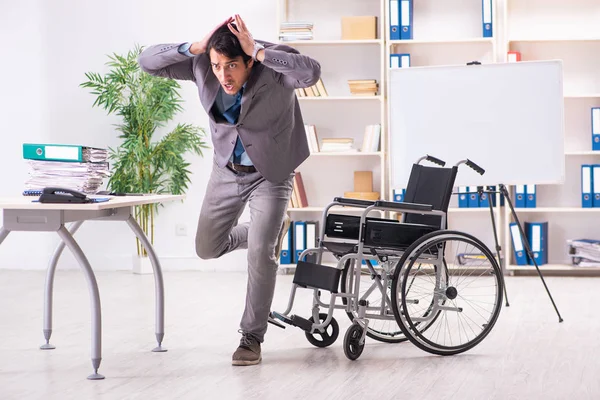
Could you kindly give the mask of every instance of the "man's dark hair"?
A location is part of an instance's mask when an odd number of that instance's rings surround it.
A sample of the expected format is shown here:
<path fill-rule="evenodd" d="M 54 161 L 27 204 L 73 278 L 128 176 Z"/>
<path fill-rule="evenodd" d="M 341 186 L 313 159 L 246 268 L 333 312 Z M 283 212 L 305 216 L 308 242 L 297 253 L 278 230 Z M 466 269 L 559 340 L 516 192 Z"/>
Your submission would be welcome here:
<path fill-rule="evenodd" d="M 210 50 L 213 49 L 218 53 L 232 59 L 241 55 L 245 64 L 252 58 L 243 51 L 238 39 L 230 30 L 226 24 L 224 24 L 214 32 L 209 41 L 206 50 L 206 54 L 210 56 Z M 233 28 L 237 30 L 236 25 L 232 23 Z"/>

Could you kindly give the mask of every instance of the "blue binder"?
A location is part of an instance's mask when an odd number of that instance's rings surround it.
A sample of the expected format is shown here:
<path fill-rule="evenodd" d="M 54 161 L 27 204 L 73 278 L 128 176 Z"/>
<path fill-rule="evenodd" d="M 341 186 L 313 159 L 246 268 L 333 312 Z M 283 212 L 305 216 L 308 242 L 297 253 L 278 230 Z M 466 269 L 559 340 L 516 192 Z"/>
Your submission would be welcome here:
<path fill-rule="evenodd" d="M 396 202 L 402 202 L 404 201 L 405 191 L 407 190 L 403 189 L 394 189 L 393 192 L 393 201 Z"/>
<path fill-rule="evenodd" d="M 536 208 L 536 186 L 535 184 L 533 185 L 526 185 L 526 194 L 525 207 L 528 208 Z"/>
<path fill-rule="evenodd" d="M 492 0 L 482 0 L 482 19 L 483 33 L 483 37 L 493 37 L 493 33 L 492 10 Z"/>
<path fill-rule="evenodd" d="M 301 261 L 300 256 L 303 251 L 306 250 L 306 222 L 302 221 L 295 221 L 293 225 L 294 227 L 294 231 L 293 235 L 294 239 L 294 263 Z"/>
<path fill-rule="evenodd" d="M 468 198 L 468 207 L 471 208 L 475 208 L 479 207 L 479 195 L 477 192 L 477 187 L 475 186 L 469 186 L 468 189 L 469 193 Z"/>
<path fill-rule="evenodd" d="M 525 185 L 516 185 L 515 188 L 515 202 L 514 207 L 517 208 L 525 208 L 526 206 L 526 200 Z"/>
<path fill-rule="evenodd" d="M 468 187 L 466 186 L 461 186 L 457 189 L 459 189 L 458 202 L 458 204 L 460 208 L 468 208 L 469 206 L 469 198 L 467 193 L 468 191 Z"/>
<path fill-rule="evenodd" d="M 582 207 L 588 208 L 593 206 L 593 202 L 592 179 L 593 179 L 592 175 L 593 171 L 591 165 L 587 165 L 583 164 L 581 170 L 581 179 Z"/>
<path fill-rule="evenodd" d="M 518 225 L 513 221 L 510 225 L 510 230 L 515 258 L 516 265 L 527 265 L 527 257 Z"/>
<path fill-rule="evenodd" d="M 280 264 L 292 264 L 294 258 L 292 254 L 293 252 L 293 222 L 289 227 L 287 232 L 284 236 L 283 241 L 280 252 Z"/>
<path fill-rule="evenodd" d="M 306 224 L 306 249 L 312 249 L 317 248 L 318 244 L 318 237 L 319 233 L 318 228 L 318 221 L 307 221 Z M 313 263 L 317 263 L 317 253 L 308 254 L 305 258 L 305 261 Z"/>
<path fill-rule="evenodd" d="M 402 54 L 398 54 L 399 58 L 399 67 L 402 68 L 406 68 L 410 67 L 410 54 L 406 53 L 400 53 Z"/>
<path fill-rule="evenodd" d="M 484 191 L 486 190 L 484 187 L 484 190 L 481 195 L 479 199 L 479 207 L 483 207 L 488 208 L 490 203 L 490 195 Z"/>
<path fill-rule="evenodd" d="M 525 222 L 525 230 L 533 256 L 538 266 L 548 263 L 548 222 L 543 222 L 533 223 Z M 528 261 L 529 265 L 534 265 L 533 260 L 529 259 Z"/>
<path fill-rule="evenodd" d="M 389 0 L 389 24 L 390 40 L 400 40 L 400 15 L 399 0 Z"/>
<path fill-rule="evenodd" d="M 600 107 L 595 107 L 591 109 L 592 116 L 591 118 L 592 136 L 592 150 L 596 151 L 600 151 Z"/>
<path fill-rule="evenodd" d="M 413 23 L 413 0 L 400 0 L 400 40 L 408 40 L 413 39 L 413 31 L 412 27 Z"/>
<path fill-rule="evenodd" d="M 391 54 L 390 55 L 390 63 L 389 67 L 392 68 L 400 68 L 400 55 L 398 54 L 393 53 Z"/>
<path fill-rule="evenodd" d="M 592 207 L 600 207 L 600 164 L 592 165 L 592 196 L 593 194 L 592 203 Z"/>

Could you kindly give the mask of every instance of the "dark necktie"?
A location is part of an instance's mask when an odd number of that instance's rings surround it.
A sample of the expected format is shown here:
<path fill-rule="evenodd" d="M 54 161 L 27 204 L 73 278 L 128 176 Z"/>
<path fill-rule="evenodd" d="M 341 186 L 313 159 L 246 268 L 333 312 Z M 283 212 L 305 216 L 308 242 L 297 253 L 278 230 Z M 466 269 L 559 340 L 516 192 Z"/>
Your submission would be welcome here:
<path fill-rule="evenodd" d="M 224 118 L 230 123 L 232 124 L 236 123 L 238 117 L 240 112 L 242 95 L 243 88 L 237 93 L 234 104 L 225 111 L 223 113 Z M 245 150 L 238 135 L 234 150 L 234 163 L 239 164 L 241 161 L 241 156 Z"/>

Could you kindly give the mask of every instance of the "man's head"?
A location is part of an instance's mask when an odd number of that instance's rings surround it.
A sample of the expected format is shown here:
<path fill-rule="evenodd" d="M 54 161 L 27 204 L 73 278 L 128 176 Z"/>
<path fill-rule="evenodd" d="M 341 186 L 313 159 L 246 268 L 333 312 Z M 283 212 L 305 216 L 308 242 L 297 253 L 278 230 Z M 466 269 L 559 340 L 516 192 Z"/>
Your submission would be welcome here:
<path fill-rule="evenodd" d="M 206 50 L 207 55 L 209 56 L 213 72 L 218 79 L 225 92 L 231 95 L 236 94 L 247 80 L 250 74 L 253 63 L 253 59 L 245 53 L 242 49 L 238 39 L 229 29 L 226 24 L 217 29 L 209 40 Z M 235 24 L 232 24 L 235 30 Z"/>

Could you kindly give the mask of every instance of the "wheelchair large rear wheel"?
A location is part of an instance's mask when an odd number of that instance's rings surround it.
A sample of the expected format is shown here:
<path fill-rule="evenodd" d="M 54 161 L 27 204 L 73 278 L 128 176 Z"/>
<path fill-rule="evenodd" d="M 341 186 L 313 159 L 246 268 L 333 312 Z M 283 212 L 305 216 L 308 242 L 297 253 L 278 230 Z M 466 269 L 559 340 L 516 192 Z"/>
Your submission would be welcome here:
<path fill-rule="evenodd" d="M 440 230 L 424 236 L 411 245 L 403 255 L 395 271 L 392 289 L 392 308 L 399 326 L 412 343 L 423 350 L 437 355 L 453 355 L 469 350 L 481 342 L 489 333 L 497 320 L 502 305 L 503 291 L 503 276 L 496 260 L 489 249 L 477 238 L 463 232 Z"/>

